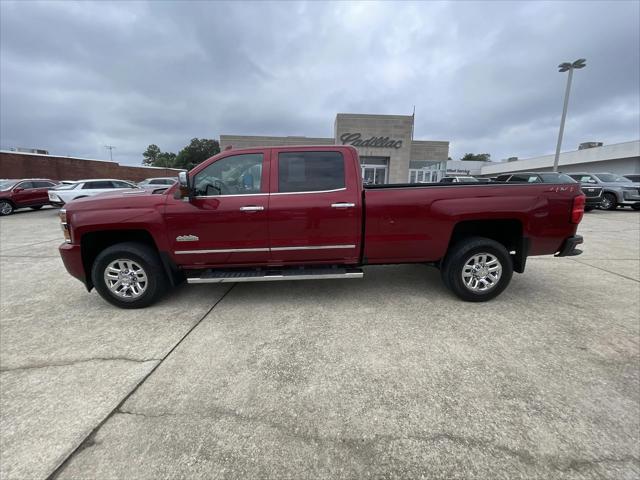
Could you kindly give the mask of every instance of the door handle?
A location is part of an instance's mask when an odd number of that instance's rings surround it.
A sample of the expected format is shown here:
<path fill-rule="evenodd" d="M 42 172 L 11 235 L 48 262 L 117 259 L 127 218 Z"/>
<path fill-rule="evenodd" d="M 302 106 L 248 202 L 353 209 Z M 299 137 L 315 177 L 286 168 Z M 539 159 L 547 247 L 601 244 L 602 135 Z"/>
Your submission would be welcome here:
<path fill-rule="evenodd" d="M 351 208 L 355 207 L 355 203 L 341 202 L 339 203 L 335 203 L 331 204 L 331 207 L 334 208 Z"/>
<path fill-rule="evenodd" d="M 257 206 L 251 205 L 253 206 L 246 206 L 240 207 L 240 211 L 260 211 L 264 210 L 264 207 L 262 206 Z"/>

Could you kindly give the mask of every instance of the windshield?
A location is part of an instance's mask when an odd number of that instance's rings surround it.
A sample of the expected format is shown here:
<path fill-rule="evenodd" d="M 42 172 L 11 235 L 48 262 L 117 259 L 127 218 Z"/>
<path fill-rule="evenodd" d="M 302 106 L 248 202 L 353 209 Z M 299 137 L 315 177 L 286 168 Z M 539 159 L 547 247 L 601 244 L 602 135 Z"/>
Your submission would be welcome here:
<path fill-rule="evenodd" d="M 576 180 L 570 177 L 569 175 L 561 173 L 559 174 L 549 174 L 541 173 L 539 174 L 545 182 L 564 183 L 576 183 Z"/>
<path fill-rule="evenodd" d="M 599 173 L 594 175 L 601 181 L 604 182 L 616 182 L 633 183 L 628 179 L 624 177 L 613 174 L 607 173 Z"/>
<path fill-rule="evenodd" d="M 17 182 L 17 180 L 0 180 L 0 191 L 4 191 L 8 190 L 14 186 Z"/>
<path fill-rule="evenodd" d="M 78 185 L 78 183 L 72 183 L 70 184 L 64 184 L 57 186 L 52 189 L 56 190 L 70 190 L 75 189 Z"/>

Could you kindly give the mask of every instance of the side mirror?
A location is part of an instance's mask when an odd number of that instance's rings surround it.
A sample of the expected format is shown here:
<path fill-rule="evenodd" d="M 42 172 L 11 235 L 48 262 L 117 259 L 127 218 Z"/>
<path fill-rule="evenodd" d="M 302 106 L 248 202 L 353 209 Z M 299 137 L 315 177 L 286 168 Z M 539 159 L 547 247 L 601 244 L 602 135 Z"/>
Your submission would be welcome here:
<path fill-rule="evenodd" d="M 189 201 L 191 194 L 191 190 L 189 184 L 189 180 L 187 172 L 181 171 L 183 172 L 179 172 L 178 177 L 179 188 L 176 192 L 178 198 L 182 198 L 185 201 Z"/>
<path fill-rule="evenodd" d="M 18 193 L 24 190 L 25 189 L 21 187 L 17 187 L 13 189 L 14 193 Z"/>

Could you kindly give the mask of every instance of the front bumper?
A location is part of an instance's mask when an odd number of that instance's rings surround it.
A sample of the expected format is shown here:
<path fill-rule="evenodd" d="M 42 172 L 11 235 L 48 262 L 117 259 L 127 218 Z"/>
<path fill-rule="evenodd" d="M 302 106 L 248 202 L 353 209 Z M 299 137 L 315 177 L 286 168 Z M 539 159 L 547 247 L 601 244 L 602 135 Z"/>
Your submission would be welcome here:
<path fill-rule="evenodd" d="M 602 202 L 602 196 L 597 196 L 599 197 L 586 197 L 585 202 L 585 206 L 590 207 L 599 207 Z"/>
<path fill-rule="evenodd" d="M 65 242 L 59 246 L 59 251 L 64 265 L 68 273 L 82 282 L 87 286 L 86 276 L 82 259 L 81 246 Z"/>
<path fill-rule="evenodd" d="M 569 256 L 574 256 L 579 255 L 584 252 L 581 250 L 576 248 L 576 246 L 583 243 L 583 237 L 579 235 L 575 235 L 566 239 L 563 244 L 559 252 L 554 256 L 558 257 Z"/>

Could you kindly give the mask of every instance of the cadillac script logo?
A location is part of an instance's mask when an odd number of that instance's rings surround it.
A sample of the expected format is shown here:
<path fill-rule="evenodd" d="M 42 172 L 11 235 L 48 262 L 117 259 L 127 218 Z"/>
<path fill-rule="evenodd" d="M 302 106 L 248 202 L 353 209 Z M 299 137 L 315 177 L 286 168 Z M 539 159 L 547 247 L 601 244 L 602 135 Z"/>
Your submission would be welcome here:
<path fill-rule="evenodd" d="M 176 236 L 176 241 L 179 242 L 187 242 L 198 241 L 199 239 L 199 237 L 194 235 L 182 235 L 177 237 Z"/>
<path fill-rule="evenodd" d="M 367 139 L 362 139 L 362 133 L 346 133 L 340 136 L 340 139 L 343 145 L 349 144 L 355 147 L 393 148 L 398 149 L 402 147 L 402 140 L 397 140 L 386 137 L 371 137 Z"/>

